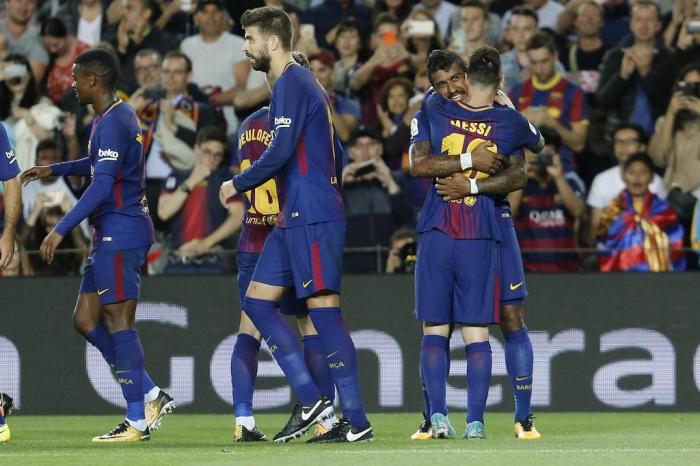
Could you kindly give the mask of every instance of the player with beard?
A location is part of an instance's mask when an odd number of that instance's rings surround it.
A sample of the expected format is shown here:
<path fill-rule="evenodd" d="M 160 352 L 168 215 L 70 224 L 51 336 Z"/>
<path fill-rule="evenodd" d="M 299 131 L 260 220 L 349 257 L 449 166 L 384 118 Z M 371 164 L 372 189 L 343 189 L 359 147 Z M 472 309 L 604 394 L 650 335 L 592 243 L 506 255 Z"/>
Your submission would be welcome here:
<path fill-rule="evenodd" d="M 340 291 L 343 251 L 346 223 L 343 203 L 338 181 L 342 159 L 340 144 L 332 123 L 330 100 L 311 73 L 294 62 L 291 55 L 292 27 L 290 19 L 283 11 L 268 6 L 247 11 L 240 20 L 245 32 L 244 50 L 254 69 L 270 73 L 275 80 L 270 107 L 270 121 L 275 135 L 271 144 L 252 166 L 221 186 L 220 197 L 224 205 L 238 193 L 249 191 L 276 176 L 281 202 L 277 222 L 264 245 L 242 305 L 244 311 L 261 334 L 300 400 L 286 425 L 273 439 L 280 443 L 302 435 L 315 423 L 333 415 L 332 404 L 315 383 L 304 362 L 293 331 L 278 310 L 279 302 L 287 288 L 294 287 L 298 298 L 305 299 L 311 319 L 323 344 L 327 362 L 347 420 L 341 420 L 328 433 L 308 440 L 313 443 L 372 441 L 373 432 L 365 413 L 360 392 L 355 348 L 340 312 Z"/>

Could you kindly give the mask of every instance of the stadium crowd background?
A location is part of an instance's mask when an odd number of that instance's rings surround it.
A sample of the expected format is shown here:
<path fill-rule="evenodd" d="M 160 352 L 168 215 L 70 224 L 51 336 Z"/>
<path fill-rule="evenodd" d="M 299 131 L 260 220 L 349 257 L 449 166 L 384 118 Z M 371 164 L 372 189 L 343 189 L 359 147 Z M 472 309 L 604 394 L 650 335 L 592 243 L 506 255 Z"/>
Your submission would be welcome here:
<path fill-rule="evenodd" d="M 148 198 L 159 241 L 149 253 L 148 273 L 230 273 L 241 213 L 228 214 L 218 203 L 219 185 L 237 169 L 238 127 L 245 117 L 268 103 L 269 91 L 261 73 L 252 70 L 244 53 L 239 17 L 245 10 L 265 5 L 283 7 L 295 24 L 294 48 L 307 53 L 313 73 L 332 99 L 334 125 L 346 149 L 342 180 L 348 218 L 346 272 L 410 272 L 415 255 L 415 223 L 431 180 L 411 177 L 408 164 L 411 119 L 429 85 L 425 61 L 431 49 L 448 48 L 464 57 L 485 44 L 501 50 L 505 87 L 517 108 L 542 129 L 549 145 L 543 156 L 528 158 L 528 187 L 510 198 L 527 271 L 626 270 L 696 270 L 700 238 L 698 198 L 700 194 L 700 27 L 693 29 L 700 10 L 695 0 L 570 0 L 481 1 L 413 0 L 179 0 L 0 0 L 0 119 L 6 127 L 22 169 L 80 157 L 86 153 L 94 112 L 78 105 L 71 91 L 71 65 L 79 53 L 93 46 L 113 50 L 121 61 L 120 96 L 137 110 L 143 128 Z M 42 263 L 36 253 L 42 240 L 85 189 L 85 179 L 44 179 L 23 188 L 23 222 L 13 265 L 1 275 L 78 275 L 89 248 L 90 234 L 87 223 L 66 238 L 52 267 Z M 249 195 L 271 200 L 264 186 Z"/>

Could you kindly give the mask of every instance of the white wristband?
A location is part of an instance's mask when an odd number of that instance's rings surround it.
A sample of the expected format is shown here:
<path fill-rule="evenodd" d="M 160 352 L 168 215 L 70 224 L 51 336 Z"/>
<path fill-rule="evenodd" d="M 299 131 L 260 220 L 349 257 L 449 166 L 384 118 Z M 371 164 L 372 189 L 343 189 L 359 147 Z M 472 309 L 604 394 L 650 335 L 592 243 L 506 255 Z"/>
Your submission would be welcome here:
<path fill-rule="evenodd" d="M 461 165 L 462 170 L 466 170 L 472 168 L 472 156 L 471 152 L 467 151 L 467 152 L 460 155 L 460 159 Z"/>
<path fill-rule="evenodd" d="M 470 194 L 474 195 L 477 194 L 478 194 L 479 190 L 477 184 L 477 180 L 474 178 L 469 178 L 470 186 Z"/>

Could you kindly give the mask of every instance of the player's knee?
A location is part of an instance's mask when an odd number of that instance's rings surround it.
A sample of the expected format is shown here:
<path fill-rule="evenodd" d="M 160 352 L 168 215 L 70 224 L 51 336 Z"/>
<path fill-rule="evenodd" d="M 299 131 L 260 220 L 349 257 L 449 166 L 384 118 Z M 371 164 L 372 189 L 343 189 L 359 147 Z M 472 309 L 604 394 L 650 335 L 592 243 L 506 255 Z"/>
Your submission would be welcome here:
<path fill-rule="evenodd" d="M 317 332 L 309 315 L 299 316 L 297 319 L 297 324 L 300 332 L 302 336 L 306 336 L 317 335 Z"/>
<path fill-rule="evenodd" d="M 83 336 L 87 335 L 94 330 L 97 324 L 91 319 L 74 313 L 73 318 L 73 324 L 76 331 Z"/>
<path fill-rule="evenodd" d="M 525 325 L 523 313 L 523 308 L 521 304 L 509 304 L 501 307 L 500 320 L 499 326 L 502 332 L 516 332 L 523 328 Z"/>

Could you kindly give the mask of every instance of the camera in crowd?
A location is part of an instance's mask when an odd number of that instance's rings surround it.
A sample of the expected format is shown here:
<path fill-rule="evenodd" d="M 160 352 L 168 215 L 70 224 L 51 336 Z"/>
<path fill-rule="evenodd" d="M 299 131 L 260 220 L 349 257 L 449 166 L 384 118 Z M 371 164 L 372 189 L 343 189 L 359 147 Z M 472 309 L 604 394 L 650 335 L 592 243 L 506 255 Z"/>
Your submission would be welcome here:
<path fill-rule="evenodd" d="M 680 81 L 677 85 L 677 89 L 685 96 L 700 97 L 700 82 L 688 82 Z"/>

